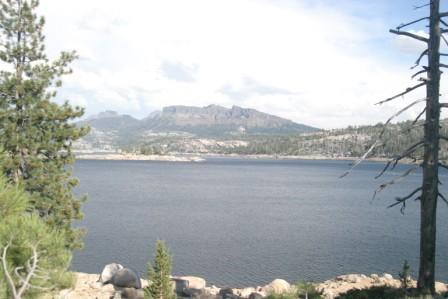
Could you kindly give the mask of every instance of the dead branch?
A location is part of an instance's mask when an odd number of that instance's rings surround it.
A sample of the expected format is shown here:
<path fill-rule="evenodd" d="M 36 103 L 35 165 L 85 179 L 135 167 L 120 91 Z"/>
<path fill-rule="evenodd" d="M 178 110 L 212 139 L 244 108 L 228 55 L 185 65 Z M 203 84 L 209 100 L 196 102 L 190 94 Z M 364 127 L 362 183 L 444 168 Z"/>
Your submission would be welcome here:
<path fill-rule="evenodd" d="M 388 102 L 397 98 L 403 96 L 408 93 L 422 86 L 426 85 L 426 82 L 422 82 L 412 87 L 408 87 L 405 91 L 387 99 L 379 102 L 374 105 L 380 105 L 384 103 Z"/>
<path fill-rule="evenodd" d="M 448 201 L 447 200 L 444 196 L 444 195 L 439 192 L 438 191 L 438 195 L 448 206 Z"/>
<path fill-rule="evenodd" d="M 410 168 L 405 172 L 399 176 L 387 182 L 380 185 L 374 192 L 372 199 L 373 200 L 375 199 L 377 194 L 378 194 L 382 191 L 387 187 L 396 183 L 400 181 L 410 174 L 411 173 L 420 167 L 420 165 L 415 165 L 414 167 Z"/>
<path fill-rule="evenodd" d="M 355 161 L 350 169 L 341 175 L 339 178 L 342 178 L 346 176 L 358 165 L 367 158 L 367 157 L 378 144 L 379 146 L 379 140 L 376 140 L 372 146 L 366 151 L 362 157 Z"/>
<path fill-rule="evenodd" d="M 400 110 L 389 118 L 384 125 L 382 130 L 378 138 L 379 139 L 382 137 L 385 132 L 387 126 L 393 119 L 413 106 L 419 103 L 427 100 L 427 98 L 422 98 L 424 99 L 420 99 L 413 102 L 402 109 Z"/>
<path fill-rule="evenodd" d="M 439 139 L 446 141 L 448 141 L 448 137 L 447 136 L 439 135 Z"/>
<path fill-rule="evenodd" d="M 22 285 L 17 293 L 19 299 L 22 295 L 30 286 L 30 281 L 33 276 L 38 264 L 38 258 L 39 258 L 37 250 L 37 245 L 33 245 L 35 246 L 30 246 L 30 247 L 32 251 L 32 255 L 28 261 L 27 262 L 28 273 L 27 274 L 22 283 Z"/>
<path fill-rule="evenodd" d="M 394 169 L 400 160 L 401 160 L 406 157 L 407 157 L 414 152 L 423 145 L 424 145 L 424 141 L 419 141 L 411 146 L 407 149 L 400 155 L 393 158 L 387 162 L 385 168 L 384 166 L 383 170 L 374 178 L 377 179 L 383 175 L 389 168 L 392 165 L 391 169 Z"/>
<path fill-rule="evenodd" d="M 448 53 L 439 53 L 440 56 L 448 56 Z"/>
<path fill-rule="evenodd" d="M 448 103 L 441 103 L 439 104 L 440 108 L 448 108 Z"/>
<path fill-rule="evenodd" d="M 397 29 L 395 30 L 399 30 L 405 27 L 419 22 L 423 20 L 429 20 L 429 17 L 422 17 L 422 18 L 409 22 L 409 23 L 401 24 L 395 28 Z"/>
<path fill-rule="evenodd" d="M 402 204 L 402 208 L 401 206 L 400 211 L 403 215 L 405 207 L 405 201 L 412 197 L 418 192 L 422 190 L 422 187 L 419 187 L 406 196 L 401 198 L 399 197 L 397 197 L 395 198 L 396 202 L 388 206 L 388 208 L 391 208 L 397 205 Z"/>
<path fill-rule="evenodd" d="M 439 67 L 448 68 L 448 65 L 441 63 L 440 62 Z"/>
<path fill-rule="evenodd" d="M 423 8 L 430 5 L 432 3 L 428 3 L 423 5 L 417 6 L 414 5 L 414 10 L 416 10 L 422 8 Z"/>
<path fill-rule="evenodd" d="M 448 42 L 444 35 L 442 34 L 440 35 L 443 40 L 448 47 Z"/>
<path fill-rule="evenodd" d="M 3 271 L 7 281 L 7 283 L 12 294 L 13 299 L 21 299 L 25 291 L 30 288 L 34 288 L 44 290 L 48 290 L 51 288 L 44 288 L 39 286 L 35 286 L 31 284 L 31 280 L 35 275 L 36 271 L 38 268 L 39 254 L 37 250 L 38 243 L 34 245 L 29 246 L 32 252 L 32 256 L 27 260 L 25 267 L 21 266 L 15 268 L 14 273 L 19 279 L 22 285 L 18 289 L 14 282 L 8 269 L 7 260 L 6 260 L 8 248 L 12 245 L 10 240 L 7 245 L 3 248 L 2 255 L 0 259 L 2 263 Z M 26 266 L 26 275 L 22 276 L 18 271 L 25 269 Z"/>
<path fill-rule="evenodd" d="M 413 102 L 402 109 L 389 118 L 384 125 L 382 130 L 380 134 L 372 146 L 368 149 L 364 155 L 355 162 L 350 169 L 340 176 L 340 178 L 342 178 L 346 176 L 358 165 L 367 158 L 367 157 L 376 146 L 379 145 L 381 137 L 383 136 L 389 123 L 396 117 L 416 104 L 427 100 L 427 98 L 423 98 L 425 99 L 420 99 Z M 391 161 L 388 165 L 390 165 Z"/>
<path fill-rule="evenodd" d="M 8 269 L 6 257 L 7 257 L 7 252 L 10 246 L 11 246 L 11 239 L 3 249 L 1 259 L 3 270 L 5 276 L 9 287 L 11 292 L 14 299 L 20 299 L 20 298 L 17 293 L 17 291 L 15 287 L 15 284 L 10 274 Z"/>
<path fill-rule="evenodd" d="M 420 41 L 427 43 L 429 42 L 429 39 L 419 35 L 404 31 L 402 31 L 390 29 L 389 32 L 394 34 L 401 35 L 413 38 Z"/>
<path fill-rule="evenodd" d="M 428 54 L 428 49 L 425 49 L 420 55 L 416 61 L 414 66 L 410 68 L 413 69 L 419 65 L 421 60 L 423 57 L 424 56 Z"/>
<path fill-rule="evenodd" d="M 420 74 L 427 72 L 428 72 L 428 70 L 424 68 L 424 69 L 417 72 L 411 76 L 411 79 L 413 79 Z"/>
<path fill-rule="evenodd" d="M 439 18 L 446 17 L 448 16 L 448 12 L 443 12 L 439 13 Z"/>
<path fill-rule="evenodd" d="M 440 168 L 441 167 L 444 168 L 448 170 L 448 165 L 442 164 L 444 163 L 439 162 L 438 164 Z"/>
<path fill-rule="evenodd" d="M 412 126 L 414 126 L 425 112 L 426 110 L 426 106 L 415 119 L 412 124 Z"/>
<path fill-rule="evenodd" d="M 448 23 L 444 21 L 444 20 L 440 18 L 440 20 L 439 20 L 443 25 L 448 27 Z"/>

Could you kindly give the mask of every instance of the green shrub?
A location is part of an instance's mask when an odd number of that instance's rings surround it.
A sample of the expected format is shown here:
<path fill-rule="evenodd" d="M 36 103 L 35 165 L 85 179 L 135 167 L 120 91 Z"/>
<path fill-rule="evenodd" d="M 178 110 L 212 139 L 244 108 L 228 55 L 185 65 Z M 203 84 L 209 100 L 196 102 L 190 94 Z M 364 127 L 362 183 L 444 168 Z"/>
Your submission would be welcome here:
<path fill-rule="evenodd" d="M 322 297 L 322 292 L 319 292 L 316 288 L 315 284 L 314 284 L 310 282 L 302 281 L 297 283 L 296 282 L 296 286 L 298 297 L 298 298 L 319 299 L 323 298 Z"/>
<path fill-rule="evenodd" d="M 27 194 L 18 186 L 8 184 L 5 177 L 0 176 L 0 298 L 32 298 L 41 293 L 69 285 L 72 280 L 66 272 L 71 258 L 71 252 L 65 247 L 65 236 L 61 233 L 50 228 L 38 215 L 30 214 L 27 210 L 29 199 Z"/>
<path fill-rule="evenodd" d="M 302 281 L 297 283 L 291 287 L 291 291 L 278 294 L 274 293 L 268 294 L 267 299 L 306 299 L 304 298 L 313 299 L 319 299 L 323 298 L 322 293 L 317 290 L 315 285 L 313 283 L 309 282 Z"/>
<path fill-rule="evenodd" d="M 353 289 L 344 294 L 342 294 L 335 299 L 399 299 L 406 298 L 407 293 L 403 289 L 399 289 L 383 286 L 379 287 L 373 287 L 368 289 L 358 290 Z"/>
<path fill-rule="evenodd" d="M 402 288 L 406 289 L 410 287 L 411 281 L 410 272 L 410 267 L 407 260 L 405 260 L 403 266 L 402 270 L 403 271 L 399 272 L 399 276 Z"/>

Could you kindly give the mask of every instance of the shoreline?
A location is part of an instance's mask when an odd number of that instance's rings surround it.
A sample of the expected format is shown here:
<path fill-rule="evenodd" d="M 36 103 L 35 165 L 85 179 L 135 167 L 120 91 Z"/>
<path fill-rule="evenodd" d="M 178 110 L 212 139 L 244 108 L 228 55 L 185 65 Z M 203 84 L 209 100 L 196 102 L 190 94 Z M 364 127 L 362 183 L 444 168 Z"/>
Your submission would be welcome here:
<path fill-rule="evenodd" d="M 198 156 L 190 156 L 168 155 L 150 155 L 132 154 L 110 153 L 105 154 L 103 153 L 86 153 L 84 154 L 75 154 L 75 158 L 81 160 L 105 160 L 128 161 L 155 161 L 178 162 L 202 162 L 206 160 Z"/>
<path fill-rule="evenodd" d="M 202 162 L 206 161 L 208 157 L 213 158 L 234 158 L 254 160 L 258 159 L 281 160 L 318 160 L 341 161 L 351 161 L 349 162 L 357 161 L 360 157 L 336 157 L 320 155 L 264 155 L 260 154 L 252 155 L 230 154 L 198 153 L 175 153 L 163 155 L 147 155 L 132 153 L 93 153 L 81 153 L 75 154 L 75 158 L 81 160 L 105 160 L 128 161 L 155 161 L 178 162 Z M 366 158 L 365 161 L 374 162 L 385 162 L 389 161 L 389 158 L 372 157 L 374 158 Z M 404 163 L 405 165 L 411 161 L 402 160 L 400 164 Z"/>
<path fill-rule="evenodd" d="M 203 294 L 207 298 L 221 299 L 232 298 L 238 299 L 257 298 L 264 298 L 271 293 L 280 294 L 290 294 L 297 290 L 297 286 L 282 279 L 275 279 L 271 282 L 263 286 L 250 286 L 242 288 L 222 287 L 208 284 L 204 278 L 192 276 L 170 276 L 173 283 L 173 289 L 181 296 L 177 298 L 201 298 Z M 358 289 L 358 290 L 367 289 L 374 287 L 381 287 L 400 288 L 401 284 L 400 280 L 390 274 L 384 273 L 380 275 L 376 274 L 367 275 L 361 274 L 348 274 L 335 277 L 322 282 L 317 282 L 311 283 L 322 294 L 322 298 L 327 299 L 332 299 L 351 290 Z M 102 299 L 108 299 L 114 296 L 115 291 L 111 285 L 102 285 L 98 281 L 99 274 L 93 274 L 78 272 L 72 272 L 76 278 L 76 282 L 72 288 L 60 290 L 55 294 L 58 298 L 73 299 L 89 299 L 93 298 Z M 441 282 L 436 282 L 436 292 L 440 294 L 448 292 L 448 284 Z M 145 279 L 140 278 L 143 287 L 147 286 L 149 282 Z M 416 288 L 416 281 L 411 279 L 410 286 Z M 46 296 L 52 294 L 48 294 L 40 299 L 54 298 Z"/>

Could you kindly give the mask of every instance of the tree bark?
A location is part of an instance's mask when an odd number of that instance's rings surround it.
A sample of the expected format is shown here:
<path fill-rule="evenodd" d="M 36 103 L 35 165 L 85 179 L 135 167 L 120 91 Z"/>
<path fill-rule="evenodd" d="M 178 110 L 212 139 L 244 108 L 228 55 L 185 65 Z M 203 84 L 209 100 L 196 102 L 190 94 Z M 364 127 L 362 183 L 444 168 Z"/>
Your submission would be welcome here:
<path fill-rule="evenodd" d="M 424 138 L 425 142 L 424 149 L 423 174 L 420 219 L 420 261 L 418 283 L 418 289 L 422 295 L 429 295 L 435 293 L 435 265 L 436 243 L 436 214 L 438 194 L 438 164 L 439 142 L 439 123 L 440 115 L 439 92 L 440 75 L 439 66 L 440 54 L 439 56 L 440 40 L 439 0 L 431 0 L 430 7 L 430 22 L 428 50 L 428 80 L 426 88 L 427 95 L 426 114 L 426 119 L 424 129 Z"/>

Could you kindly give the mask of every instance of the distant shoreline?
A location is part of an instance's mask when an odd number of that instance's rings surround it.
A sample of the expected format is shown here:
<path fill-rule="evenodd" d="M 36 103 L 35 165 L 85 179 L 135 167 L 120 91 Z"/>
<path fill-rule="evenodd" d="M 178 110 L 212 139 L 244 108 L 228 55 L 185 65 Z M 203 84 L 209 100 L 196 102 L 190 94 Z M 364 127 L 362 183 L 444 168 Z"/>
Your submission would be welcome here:
<path fill-rule="evenodd" d="M 79 153 L 75 155 L 76 159 L 83 160 L 107 160 L 138 161 L 156 161 L 179 162 L 202 162 L 206 161 L 208 157 L 223 158 L 259 159 L 288 160 L 323 160 L 346 161 L 357 161 L 360 157 L 335 157 L 320 155 L 264 155 L 260 154 L 254 155 L 228 154 L 220 154 L 208 153 L 204 154 L 200 153 L 190 153 L 186 154 L 180 153 L 176 153 L 164 155 L 147 155 L 131 153 Z M 374 157 L 365 159 L 366 161 L 377 162 L 386 162 L 390 159 L 384 158 Z M 402 163 L 409 163 L 409 161 L 402 161 Z"/>
<path fill-rule="evenodd" d="M 152 155 L 132 154 L 110 153 L 84 153 L 75 155 L 76 159 L 83 160 L 112 160 L 135 161 L 156 161 L 179 162 L 201 162 L 206 160 L 198 156 L 189 156 L 167 155 Z"/>

